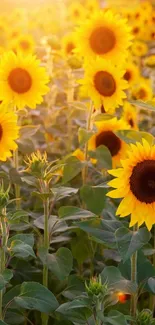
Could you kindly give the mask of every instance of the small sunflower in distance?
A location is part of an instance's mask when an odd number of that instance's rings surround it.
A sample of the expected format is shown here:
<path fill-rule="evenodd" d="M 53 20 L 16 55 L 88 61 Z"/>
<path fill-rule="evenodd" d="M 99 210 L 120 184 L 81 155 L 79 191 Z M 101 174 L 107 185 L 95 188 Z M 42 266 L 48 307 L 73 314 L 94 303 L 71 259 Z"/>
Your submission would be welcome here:
<path fill-rule="evenodd" d="M 134 40 L 132 47 L 131 46 L 131 51 L 134 56 L 141 57 L 146 55 L 148 51 L 148 47 L 147 44 L 141 41 L 137 41 L 139 40 L 135 41 Z"/>
<path fill-rule="evenodd" d="M 117 210 L 117 215 L 120 215 L 120 217 L 125 217 L 131 214 L 130 228 L 131 227 L 138 223 L 138 227 L 145 223 L 149 231 L 155 222 L 154 213 L 155 215 L 155 145 L 150 145 L 144 138 L 141 143 L 136 143 L 136 145 L 131 144 L 128 153 L 128 158 L 122 161 L 122 168 L 115 169 L 109 171 L 109 175 L 110 174 L 116 177 L 116 178 L 107 184 L 116 189 L 110 191 L 107 195 L 112 198 L 123 198 Z"/>
<path fill-rule="evenodd" d="M 14 52 L 17 53 L 15 52 L 20 52 L 27 55 L 28 54 L 33 54 L 35 47 L 35 43 L 31 35 L 22 35 L 14 39 L 11 45 L 12 50 L 16 51 Z"/>
<path fill-rule="evenodd" d="M 74 33 L 70 33 L 70 34 L 65 35 L 62 40 L 62 50 L 64 55 L 66 56 L 71 55 L 73 54 L 76 47 L 75 33 L 74 35 Z"/>
<path fill-rule="evenodd" d="M 138 118 L 138 114 L 136 108 L 127 101 L 125 101 L 123 105 L 123 112 L 122 117 L 131 128 L 132 129 L 138 130 L 137 122 Z"/>
<path fill-rule="evenodd" d="M 95 150 L 97 148 L 102 145 L 106 146 L 110 152 L 112 157 L 113 165 L 113 167 L 120 165 L 120 159 L 121 159 L 125 158 L 126 154 L 127 144 L 118 137 L 114 132 L 121 130 L 126 130 L 130 128 L 128 124 L 123 120 L 122 119 L 118 120 L 116 119 L 118 118 L 111 118 L 113 119 L 105 120 L 100 122 L 96 122 L 95 125 L 97 129 L 97 133 L 92 136 L 89 140 L 88 143 L 88 147 L 89 151 Z"/>
<path fill-rule="evenodd" d="M 138 78 L 139 78 L 139 70 L 137 66 L 137 65 L 132 62 L 128 62 L 126 66 L 125 65 L 126 70 L 124 75 L 124 79 L 129 83 L 129 85 L 136 83 Z"/>
<path fill-rule="evenodd" d="M 6 161 L 7 159 L 8 158 L 12 156 L 12 150 L 16 150 L 17 146 L 17 145 L 15 142 L 16 139 L 17 141 L 19 134 L 19 128 L 17 125 L 17 116 L 14 112 L 7 109 L 7 107 L 2 104 L 0 111 L 0 160 L 2 161 Z"/>
<path fill-rule="evenodd" d="M 131 92 L 132 94 L 133 99 L 145 101 L 148 101 L 152 99 L 153 97 L 153 93 L 151 84 L 149 79 L 142 78 L 138 81 L 140 82 L 133 87 Z"/>
<path fill-rule="evenodd" d="M 78 50 L 81 55 L 89 57 L 94 56 L 92 57 L 100 56 L 103 58 L 112 60 L 116 62 L 121 62 L 127 55 L 127 50 L 130 46 L 132 37 L 130 33 L 130 28 L 127 24 L 126 20 L 122 19 L 117 15 L 115 15 L 109 10 L 105 12 L 101 11 L 97 11 L 90 19 L 82 24 L 77 32 L 77 46 Z"/>
<path fill-rule="evenodd" d="M 40 61 L 36 59 L 36 57 L 32 55 L 23 56 L 21 53 L 16 54 L 11 51 L 7 52 L 2 56 L 0 64 L 0 97 L 4 104 L 7 103 L 11 103 L 17 107 L 18 109 L 22 109 L 26 106 L 30 108 L 35 109 L 37 104 L 40 104 L 43 100 L 43 96 L 47 93 L 49 89 L 47 86 L 49 79 L 44 68 L 40 66 Z"/>
<path fill-rule="evenodd" d="M 83 84 L 83 87 L 94 103 L 95 108 L 99 108 L 102 104 L 106 112 L 110 111 L 115 110 L 118 106 L 123 104 L 123 100 L 126 96 L 124 90 L 128 88 L 128 83 L 123 78 L 125 71 L 111 64 L 111 62 L 106 61 L 100 58 L 96 58 L 98 59 L 91 61 L 85 65 L 85 75 L 83 80 L 81 80 L 81 84 Z"/>

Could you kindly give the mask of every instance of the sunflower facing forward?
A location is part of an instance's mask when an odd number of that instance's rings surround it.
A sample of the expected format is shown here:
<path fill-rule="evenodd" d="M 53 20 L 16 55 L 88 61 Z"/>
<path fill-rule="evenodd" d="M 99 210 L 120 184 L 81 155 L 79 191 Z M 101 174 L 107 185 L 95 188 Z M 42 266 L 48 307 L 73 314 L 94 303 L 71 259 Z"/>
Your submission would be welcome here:
<path fill-rule="evenodd" d="M 144 138 L 142 143 L 136 143 L 136 145 L 130 145 L 130 149 L 128 152 L 128 159 L 122 161 L 122 168 L 117 169 L 108 171 L 110 172 L 108 173 L 116 177 L 115 179 L 109 182 L 109 185 L 115 188 L 115 190 L 110 191 L 107 195 L 112 198 L 123 198 L 117 210 L 117 215 L 120 215 L 120 217 L 125 217 L 131 214 L 131 218 L 130 227 L 131 227 L 137 223 L 140 227 L 145 221 L 148 230 L 150 230 L 155 222 L 155 217 L 154 219 L 155 211 L 155 145 L 151 146 Z"/>
<path fill-rule="evenodd" d="M 130 27 L 127 25 L 126 20 L 122 19 L 118 16 L 114 14 L 109 10 L 105 12 L 101 11 L 97 11 L 88 21 L 81 25 L 77 34 L 77 41 L 78 49 L 81 55 L 90 57 L 91 56 L 96 56 L 96 55 L 104 57 L 106 59 L 115 60 L 115 62 L 120 62 L 127 54 L 127 50 L 130 45 L 131 37 L 130 31 Z"/>
<path fill-rule="evenodd" d="M 125 101 L 123 105 L 123 112 L 122 117 L 131 128 L 132 129 L 138 130 L 138 113 L 136 108 L 127 101 Z"/>
<path fill-rule="evenodd" d="M 88 147 L 89 151 L 95 150 L 97 148 L 102 145 L 106 146 L 110 152 L 112 157 L 113 165 L 114 167 L 120 165 L 120 159 L 121 159 L 125 158 L 127 146 L 127 144 L 118 137 L 114 132 L 117 131 L 122 130 L 129 129 L 129 127 L 125 121 L 121 120 L 117 120 L 117 118 L 113 118 L 109 120 L 105 120 L 101 122 L 96 122 L 95 125 L 97 128 L 97 133 L 93 135 L 90 139 L 88 143 Z"/>
<path fill-rule="evenodd" d="M 12 111 L 8 111 L 6 107 L 2 104 L 0 111 L 0 160 L 2 161 L 6 161 L 6 159 L 12 156 L 12 152 L 11 151 L 16 149 L 17 147 L 17 143 L 16 145 L 15 141 L 18 137 L 19 128 L 17 125 L 17 115 Z"/>
<path fill-rule="evenodd" d="M 35 56 L 31 55 L 26 56 L 26 57 L 21 54 L 16 55 L 16 54 L 10 51 L 10 52 L 4 54 L 1 60 L 0 67 L 0 97 L 3 103 L 8 103 L 12 102 L 19 110 L 27 106 L 30 108 L 35 108 L 37 104 L 40 104 L 43 100 L 42 96 L 48 92 L 48 88 L 46 84 L 48 83 L 48 77 L 44 68 L 40 66 L 40 61 L 35 58 Z"/>
<path fill-rule="evenodd" d="M 128 88 L 128 83 L 123 78 L 125 71 L 113 65 L 109 62 L 99 58 L 95 60 L 91 61 L 85 66 L 86 70 L 84 80 L 80 81 L 83 85 L 85 92 L 90 96 L 94 103 L 95 109 L 103 105 L 106 112 L 110 111 L 110 112 L 116 108 L 123 103 L 123 99 L 127 97 L 124 90 Z"/>

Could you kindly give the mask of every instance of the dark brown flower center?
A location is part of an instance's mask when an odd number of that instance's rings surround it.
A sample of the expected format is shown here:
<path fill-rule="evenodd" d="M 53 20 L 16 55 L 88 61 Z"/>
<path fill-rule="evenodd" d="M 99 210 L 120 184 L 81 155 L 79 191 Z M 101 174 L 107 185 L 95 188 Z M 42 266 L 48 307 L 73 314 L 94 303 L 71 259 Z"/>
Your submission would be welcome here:
<path fill-rule="evenodd" d="M 132 79 L 132 75 L 131 71 L 127 70 L 124 75 L 124 79 L 127 81 L 130 81 L 131 77 Z"/>
<path fill-rule="evenodd" d="M 142 88 L 137 92 L 136 97 L 138 99 L 145 99 L 146 95 L 147 95 L 145 89 Z"/>
<path fill-rule="evenodd" d="M 132 118 L 130 118 L 128 122 L 132 128 L 133 126 L 134 128 L 134 122 Z"/>
<path fill-rule="evenodd" d="M 25 50 L 29 49 L 30 45 L 28 41 L 24 40 L 20 41 L 20 46 Z"/>
<path fill-rule="evenodd" d="M 109 150 L 112 156 L 116 156 L 121 148 L 121 140 L 111 131 L 104 131 L 102 132 L 96 136 L 96 148 L 102 145 L 106 146 Z"/>
<path fill-rule="evenodd" d="M 144 160 L 144 161 L 137 164 L 133 169 L 132 174 L 130 178 L 130 188 L 135 197 L 140 201 L 146 203 L 151 203 L 155 202 L 155 160 Z"/>
<path fill-rule="evenodd" d="M 96 54 L 101 55 L 107 53 L 113 49 L 115 45 L 116 41 L 115 35 L 113 31 L 106 27 L 102 26 L 103 27 L 97 27 L 92 33 L 90 37 L 90 45 L 92 49 Z"/>
<path fill-rule="evenodd" d="M 111 74 L 105 71 L 98 71 L 95 75 L 94 80 L 94 84 L 96 89 L 100 94 L 101 95 L 106 97 L 111 96 L 113 95 L 116 89 L 116 84 L 115 80 Z"/>
<path fill-rule="evenodd" d="M 133 34 L 136 35 L 139 33 L 139 27 L 134 27 L 133 30 Z"/>
<path fill-rule="evenodd" d="M 12 70 L 9 75 L 8 80 L 10 86 L 14 92 L 21 94 L 25 93 L 29 91 L 32 85 L 32 80 L 30 74 L 24 69 L 20 68 L 16 68 Z"/>
<path fill-rule="evenodd" d="M 75 47 L 73 43 L 71 42 L 69 42 L 66 47 L 66 51 L 69 55 Z"/>

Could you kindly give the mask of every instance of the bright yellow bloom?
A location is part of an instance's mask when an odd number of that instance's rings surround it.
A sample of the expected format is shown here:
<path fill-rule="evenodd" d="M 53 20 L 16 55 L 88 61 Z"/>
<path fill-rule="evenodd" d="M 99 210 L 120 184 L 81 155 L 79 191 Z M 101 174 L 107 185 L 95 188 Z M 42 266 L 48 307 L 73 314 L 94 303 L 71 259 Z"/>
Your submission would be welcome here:
<path fill-rule="evenodd" d="M 113 167 L 120 165 L 120 160 L 124 158 L 125 158 L 126 154 L 127 144 L 118 137 L 114 132 L 121 130 L 125 130 L 129 129 L 129 127 L 127 123 L 123 120 L 122 119 L 118 120 L 116 119 L 118 118 L 114 118 L 106 120 L 99 122 L 95 122 L 95 125 L 97 129 L 97 133 L 92 136 L 89 140 L 88 143 L 88 147 L 89 151 L 95 150 L 97 148 L 102 145 L 106 146 L 109 150 L 111 154 L 113 163 Z"/>
<path fill-rule="evenodd" d="M 1 59 L 0 66 L 0 99 L 5 103 L 11 103 L 19 109 L 21 109 L 27 106 L 30 108 L 35 108 L 37 104 L 40 104 L 43 100 L 43 96 L 48 92 L 48 88 L 46 84 L 48 83 L 48 77 L 44 68 L 40 66 L 40 62 L 35 56 L 31 55 L 24 56 L 20 54 L 17 55 L 11 51 L 4 54 Z"/>
<path fill-rule="evenodd" d="M 22 35 L 14 39 L 11 45 L 11 49 L 14 51 L 16 52 L 14 53 L 20 52 L 26 55 L 29 54 L 33 54 L 35 47 L 35 43 L 32 36 L 30 35 Z"/>
<path fill-rule="evenodd" d="M 85 67 L 86 69 L 84 78 L 81 82 L 84 88 L 88 95 L 93 100 L 95 108 L 99 108 L 102 104 L 106 112 L 110 111 L 110 112 L 116 108 L 123 103 L 123 99 L 127 97 L 124 90 L 128 88 L 128 83 L 123 78 L 125 71 L 120 68 L 112 65 L 111 62 L 106 61 L 98 57 L 97 59 L 89 62 Z"/>
<path fill-rule="evenodd" d="M 62 40 L 62 50 L 64 55 L 67 56 L 73 54 L 76 47 L 76 44 L 75 33 L 72 33 L 65 35 Z"/>
<path fill-rule="evenodd" d="M 96 55 L 100 56 L 103 58 L 112 60 L 118 63 L 118 62 L 122 63 L 122 61 L 127 55 L 127 50 L 131 43 L 131 39 L 130 28 L 127 24 L 126 20 L 122 19 L 117 15 L 115 15 L 109 10 L 105 12 L 101 11 L 97 11 L 89 20 L 83 23 L 77 32 L 77 45 L 79 53 L 88 59 L 91 56 L 96 57 Z"/>
<path fill-rule="evenodd" d="M 139 77 L 139 70 L 136 64 L 132 63 L 133 62 L 128 62 L 125 68 L 126 68 L 126 71 L 124 75 L 124 78 L 127 82 L 128 80 L 129 85 L 131 85 L 137 82 L 137 81 Z"/>
<path fill-rule="evenodd" d="M 132 53 L 134 56 L 141 57 L 146 55 L 148 51 L 148 47 L 147 44 L 141 41 L 134 41 L 134 42 L 131 48 Z"/>
<path fill-rule="evenodd" d="M 6 159 L 12 156 L 12 150 L 16 150 L 17 146 L 17 145 L 15 142 L 16 139 L 17 141 L 19 134 L 19 128 L 17 125 L 17 115 L 12 111 L 2 104 L 1 103 L 0 116 L 0 160 L 2 161 L 6 161 Z"/>
<path fill-rule="evenodd" d="M 125 101 L 123 105 L 123 112 L 122 117 L 131 128 L 137 130 L 138 128 L 137 124 L 138 116 L 137 109 L 127 101 Z"/>
<path fill-rule="evenodd" d="M 122 168 L 117 169 L 108 171 L 110 172 L 108 173 L 116 177 L 115 179 L 109 182 L 109 185 L 116 189 L 109 192 L 108 196 L 112 198 L 123 198 L 117 210 L 117 215 L 120 215 L 120 217 L 125 217 L 131 214 L 131 218 L 130 227 L 138 223 L 139 227 L 144 223 L 145 223 L 149 231 L 155 222 L 155 217 L 154 219 L 155 211 L 155 145 L 150 145 L 144 138 L 142 143 L 136 143 L 136 145 L 131 144 L 128 153 L 128 158 L 122 161 Z"/>
<path fill-rule="evenodd" d="M 151 67 L 155 68 L 155 54 L 153 54 L 148 56 L 147 56 L 144 61 L 145 65 L 149 66 L 147 67 Z"/>
<path fill-rule="evenodd" d="M 79 148 L 75 150 L 72 154 L 72 156 L 74 156 L 80 160 L 80 161 L 84 161 L 85 159 L 84 154 L 81 149 L 80 150 Z"/>
<path fill-rule="evenodd" d="M 152 99 L 153 97 L 153 93 L 151 84 L 150 80 L 142 78 L 141 78 L 137 84 L 133 87 L 131 92 L 132 94 L 133 99 L 145 101 L 148 101 Z"/>
<path fill-rule="evenodd" d="M 84 7 L 78 2 L 80 1 L 73 1 L 67 9 L 68 9 L 68 13 L 69 19 L 70 19 L 75 23 L 77 24 L 82 22 L 81 21 L 86 18 L 86 11 Z"/>

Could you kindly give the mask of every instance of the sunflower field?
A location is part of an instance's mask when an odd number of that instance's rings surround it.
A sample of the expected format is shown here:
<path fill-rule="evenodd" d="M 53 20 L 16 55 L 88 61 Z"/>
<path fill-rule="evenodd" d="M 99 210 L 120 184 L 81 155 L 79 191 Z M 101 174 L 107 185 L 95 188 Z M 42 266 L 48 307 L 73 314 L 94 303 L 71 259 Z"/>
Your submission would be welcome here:
<path fill-rule="evenodd" d="M 155 0 L 0 0 L 0 7 L 0 325 L 155 325 Z"/>

